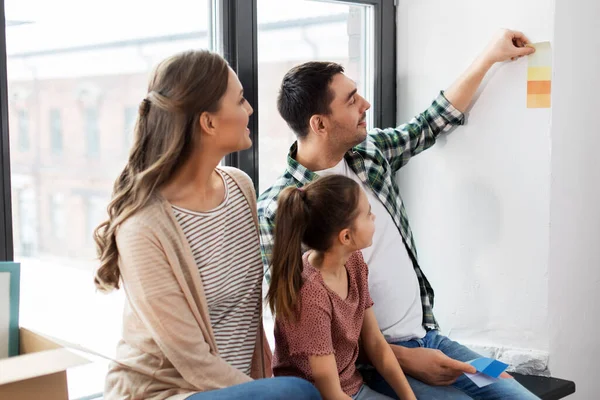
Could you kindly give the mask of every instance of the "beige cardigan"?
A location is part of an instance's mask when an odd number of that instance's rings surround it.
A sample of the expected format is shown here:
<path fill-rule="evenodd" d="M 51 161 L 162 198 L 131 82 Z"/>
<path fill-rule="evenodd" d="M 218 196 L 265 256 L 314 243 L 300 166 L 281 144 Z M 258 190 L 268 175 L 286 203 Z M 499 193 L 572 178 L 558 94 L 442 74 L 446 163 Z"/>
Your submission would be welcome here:
<path fill-rule="evenodd" d="M 106 379 L 105 400 L 126 399 L 176 400 L 183 399 L 196 392 L 218 389 L 250 381 L 249 377 L 220 358 L 211 325 L 201 278 L 187 240 L 173 214 L 170 204 L 161 195 L 155 195 L 147 206 L 124 222 L 118 230 L 116 238 L 119 252 L 119 266 L 127 299 L 123 319 L 123 336 L 118 345 L 116 359 L 111 365 Z M 252 364 L 252 378 L 271 377 L 271 355 L 261 322 L 258 333 Z M 257 225 L 256 244 L 258 249 L 259 241 L 255 194 L 250 177 L 235 168 L 220 167 L 220 170 L 232 177 L 244 194 Z"/>

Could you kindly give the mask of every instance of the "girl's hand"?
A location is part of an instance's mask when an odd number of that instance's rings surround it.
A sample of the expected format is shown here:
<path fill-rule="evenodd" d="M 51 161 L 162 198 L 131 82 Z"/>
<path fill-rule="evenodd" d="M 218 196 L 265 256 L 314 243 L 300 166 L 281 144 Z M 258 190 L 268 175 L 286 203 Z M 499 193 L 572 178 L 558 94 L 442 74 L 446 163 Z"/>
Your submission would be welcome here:
<path fill-rule="evenodd" d="M 351 400 L 351 397 L 346 394 L 342 390 L 334 354 L 327 355 L 313 355 L 309 356 L 309 362 L 316 387 L 319 391 L 324 400 Z"/>

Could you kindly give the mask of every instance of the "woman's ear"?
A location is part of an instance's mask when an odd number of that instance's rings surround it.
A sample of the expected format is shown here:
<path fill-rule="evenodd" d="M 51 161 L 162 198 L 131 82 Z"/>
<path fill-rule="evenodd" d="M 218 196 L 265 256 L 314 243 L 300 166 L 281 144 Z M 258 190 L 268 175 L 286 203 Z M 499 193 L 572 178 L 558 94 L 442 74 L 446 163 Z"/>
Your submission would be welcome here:
<path fill-rule="evenodd" d="M 199 118 L 199 122 L 200 128 L 202 133 L 207 134 L 212 136 L 216 134 L 216 120 L 215 116 L 208 112 L 203 112 Z"/>

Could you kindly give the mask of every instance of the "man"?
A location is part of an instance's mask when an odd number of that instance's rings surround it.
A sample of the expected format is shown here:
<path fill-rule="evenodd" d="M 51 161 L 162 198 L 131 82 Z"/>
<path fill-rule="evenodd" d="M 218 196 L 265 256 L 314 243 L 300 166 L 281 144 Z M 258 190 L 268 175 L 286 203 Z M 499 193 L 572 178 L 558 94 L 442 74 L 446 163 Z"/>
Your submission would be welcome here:
<path fill-rule="evenodd" d="M 526 46 L 528 39 L 520 32 L 503 30 L 455 83 L 435 99 L 429 108 L 406 124 L 384 130 L 376 129 L 367 133 L 365 119 L 370 104 L 356 92 L 356 84 L 345 75 L 340 65 L 326 62 L 309 62 L 293 68 L 284 77 L 278 99 L 278 111 L 299 138 L 290 150 L 286 172 L 259 198 L 258 211 L 264 264 L 267 269 L 270 261 L 278 193 L 287 186 L 301 187 L 320 176 L 331 174 L 342 174 L 357 180 L 365 190 L 377 219 L 373 245 L 362 252 L 370 270 L 369 284 L 379 325 L 404 370 L 417 397 L 427 399 L 466 399 L 475 398 L 498 399 L 525 399 L 536 398 L 508 375 L 498 383 L 479 389 L 462 372 L 476 372 L 467 362 L 480 355 L 442 335 L 433 314 L 434 293 L 420 266 L 407 215 L 395 181 L 396 172 L 414 156 L 433 145 L 439 134 L 464 123 L 464 115 L 485 75 L 494 64 L 534 53 L 534 49 Z M 374 389 L 395 398 L 391 387 L 376 373 L 368 383 Z"/>

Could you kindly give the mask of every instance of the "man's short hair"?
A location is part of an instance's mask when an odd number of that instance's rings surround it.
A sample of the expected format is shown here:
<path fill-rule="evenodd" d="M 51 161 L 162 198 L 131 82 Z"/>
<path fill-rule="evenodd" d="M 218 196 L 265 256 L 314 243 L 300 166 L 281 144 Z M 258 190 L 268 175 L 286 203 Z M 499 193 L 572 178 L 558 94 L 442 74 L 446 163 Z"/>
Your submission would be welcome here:
<path fill-rule="evenodd" d="M 295 133 L 299 139 L 306 137 L 309 131 L 309 122 L 311 117 L 316 114 L 328 115 L 331 111 L 330 106 L 334 96 L 329 86 L 335 75 L 344 72 L 344 68 L 339 64 L 331 62 L 310 61 L 296 66 L 286 73 L 282 82 L 277 102 L 278 110 L 281 116 Z"/>

